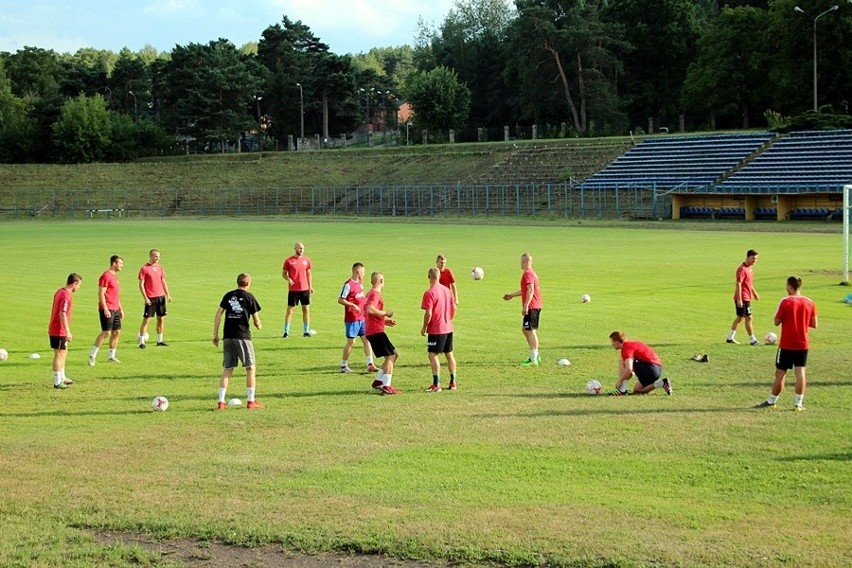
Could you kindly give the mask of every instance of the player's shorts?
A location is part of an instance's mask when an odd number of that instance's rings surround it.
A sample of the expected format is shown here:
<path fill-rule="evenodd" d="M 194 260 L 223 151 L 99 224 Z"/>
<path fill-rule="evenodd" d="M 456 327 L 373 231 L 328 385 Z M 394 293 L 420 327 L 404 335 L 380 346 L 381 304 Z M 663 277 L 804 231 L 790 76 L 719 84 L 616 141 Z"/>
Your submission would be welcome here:
<path fill-rule="evenodd" d="M 162 317 L 167 316 L 167 305 L 165 296 L 161 296 L 159 297 L 149 298 L 150 304 L 145 304 L 143 314 L 143 318 L 147 319 L 155 316 Z"/>
<path fill-rule="evenodd" d="M 750 304 L 750 301 L 743 301 L 741 307 L 736 305 L 735 301 L 735 312 L 737 317 L 748 317 L 752 316 L 752 312 Z"/>
<path fill-rule="evenodd" d="M 353 339 L 357 337 L 361 337 L 365 335 L 365 320 L 360 320 L 358 321 L 348 322 L 344 322 L 345 334 L 347 339 Z"/>
<path fill-rule="evenodd" d="M 652 364 L 637 360 L 634 359 L 633 368 L 634 373 L 639 381 L 644 386 L 649 386 L 662 377 L 662 366 L 657 364 Z"/>
<path fill-rule="evenodd" d="M 540 315 L 541 309 L 529 309 L 527 314 L 523 316 L 523 321 L 522 326 L 524 330 L 537 330 L 539 326 Z"/>
<path fill-rule="evenodd" d="M 105 318 L 103 311 L 99 311 L 99 316 L 101 328 L 102 331 L 117 331 L 121 330 L 121 310 L 110 310 L 110 316 Z"/>
<path fill-rule="evenodd" d="M 223 340 L 223 368 L 227 369 L 236 367 L 239 361 L 246 368 L 254 367 L 255 363 L 255 355 L 252 341 L 244 339 L 233 339 L 227 338 Z"/>
<path fill-rule="evenodd" d="M 453 349 L 453 333 L 452 332 L 445 334 L 428 334 L 427 339 L 427 353 L 452 353 Z"/>
<path fill-rule="evenodd" d="M 375 357 L 384 357 L 395 354 L 396 352 L 395 348 L 384 331 L 379 333 L 366 336 L 366 337 L 370 344 Z"/>
<path fill-rule="evenodd" d="M 50 344 L 51 349 L 58 350 L 67 350 L 68 346 L 67 338 L 63 336 L 49 336 Z"/>
<path fill-rule="evenodd" d="M 290 307 L 294 307 L 299 304 L 306 306 L 310 305 L 310 290 L 305 290 L 303 291 L 289 291 L 287 305 Z"/>
<path fill-rule="evenodd" d="M 808 355 L 808 350 L 795 350 L 781 349 L 777 349 L 775 365 L 776 369 L 783 370 L 789 370 L 795 367 L 806 367 Z"/>

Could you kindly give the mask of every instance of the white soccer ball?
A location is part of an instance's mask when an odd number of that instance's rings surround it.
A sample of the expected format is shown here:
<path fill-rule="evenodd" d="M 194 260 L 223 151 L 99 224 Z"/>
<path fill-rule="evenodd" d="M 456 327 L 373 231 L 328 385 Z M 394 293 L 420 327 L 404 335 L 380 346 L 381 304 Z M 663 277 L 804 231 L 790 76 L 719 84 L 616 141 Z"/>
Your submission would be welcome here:
<path fill-rule="evenodd" d="M 141 336 L 141 338 L 143 342 L 147 342 L 149 339 L 149 333 L 146 332 L 145 334 Z"/>
<path fill-rule="evenodd" d="M 167 398 L 163 396 L 156 396 L 152 401 L 151 405 L 153 410 L 162 412 L 167 410 L 169 406 L 169 402 Z"/>
<path fill-rule="evenodd" d="M 768 344 L 774 344 L 778 341 L 778 336 L 773 332 L 768 332 L 765 336 L 765 343 Z"/>
<path fill-rule="evenodd" d="M 5 349 L 0 349 L 0 361 L 4 361 L 8 359 L 8 351 Z"/>
<path fill-rule="evenodd" d="M 38 353 L 31 353 L 28 357 L 31 359 L 40 359 L 41 357 L 42 356 Z"/>
<path fill-rule="evenodd" d="M 227 405 L 232 408 L 242 407 L 242 401 L 238 398 L 233 398 L 227 401 Z"/>
<path fill-rule="evenodd" d="M 599 395 L 602 389 L 602 385 L 599 381 L 595 380 L 591 380 L 587 382 L 586 387 L 586 393 L 593 395 Z"/>
<path fill-rule="evenodd" d="M 310 329 L 309 332 L 310 335 L 313 336 L 317 334 L 317 331 L 313 329 Z"/>
<path fill-rule="evenodd" d="M 558 360 L 557 364 L 563 367 L 567 367 L 571 365 L 571 361 L 566 358 L 561 358 L 563 359 Z"/>
<path fill-rule="evenodd" d="M 587 303 L 591 302 L 591 296 L 588 294 L 583 294 L 581 297 L 581 302 L 583 303 Z"/>
<path fill-rule="evenodd" d="M 471 270 L 471 277 L 475 280 L 480 280 L 484 278 L 485 273 L 483 268 L 479 267 L 476 267 Z"/>

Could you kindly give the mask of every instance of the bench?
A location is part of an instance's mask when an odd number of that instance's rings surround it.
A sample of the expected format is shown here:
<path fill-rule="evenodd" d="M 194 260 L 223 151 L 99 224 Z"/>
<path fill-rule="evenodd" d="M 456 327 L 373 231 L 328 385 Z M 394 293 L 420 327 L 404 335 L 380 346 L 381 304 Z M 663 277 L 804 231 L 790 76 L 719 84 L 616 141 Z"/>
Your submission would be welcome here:
<path fill-rule="evenodd" d="M 90 218 L 93 218 L 95 213 L 103 213 L 110 217 L 115 213 L 120 218 L 122 217 L 125 210 L 124 208 L 103 208 L 101 209 L 87 209 L 87 212 Z"/>

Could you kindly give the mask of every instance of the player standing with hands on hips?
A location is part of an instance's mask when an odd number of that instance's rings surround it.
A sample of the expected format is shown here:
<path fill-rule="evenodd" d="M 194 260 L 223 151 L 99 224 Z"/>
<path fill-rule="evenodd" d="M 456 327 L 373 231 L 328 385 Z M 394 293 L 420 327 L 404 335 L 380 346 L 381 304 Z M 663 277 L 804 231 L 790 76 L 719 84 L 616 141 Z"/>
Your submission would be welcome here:
<path fill-rule="evenodd" d="M 522 298 L 522 329 L 530 349 L 530 357 L 522 362 L 519 366 L 538 366 L 540 362 L 539 347 L 539 342 L 537 334 L 542 306 L 542 299 L 538 277 L 532 267 L 533 261 L 532 254 L 525 253 L 520 256 L 520 262 L 523 272 L 520 284 L 520 289 L 511 293 L 504 294 L 503 299 L 507 301 L 519 296 Z"/>
<path fill-rule="evenodd" d="M 54 356 L 52 364 L 53 378 L 53 384 L 55 389 L 64 389 L 73 384 L 72 380 L 65 375 L 65 364 L 67 356 L 68 344 L 73 339 L 70 327 L 72 307 L 72 294 L 78 290 L 81 284 L 82 277 L 75 273 L 71 273 L 67 278 L 66 285 L 58 290 L 54 295 L 48 330 L 50 345 L 54 352 Z"/>
<path fill-rule="evenodd" d="M 752 321 L 751 300 L 759 301 L 759 296 L 753 285 L 754 276 L 752 267 L 758 261 L 758 252 L 750 248 L 747 252 L 745 261 L 737 268 L 734 298 L 736 316 L 731 326 L 726 342 L 732 344 L 737 344 L 735 335 L 740 322 L 744 320 L 746 330 L 749 335 L 750 345 L 756 346 L 761 344 L 754 334 Z"/>
<path fill-rule="evenodd" d="M 806 367 L 809 349 L 809 329 L 816 329 L 818 325 L 816 305 L 812 300 L 801 294 L 802 279 L 796 276 L 789 276 L 786 282 L 787 296 L 781 300 L 774 318 L 774 324 L 781 327 L 781 336 L 775 362 L 775 377 L 771 393 L 767 400 L 757 405 L 758 408 L 775 408 L 778 397 L 784 389 L 786 374 L 789 369 L 794 369 L 795 379 L 794 411 L 804 411 L 803 402 L 806 386 Z"/>
<path fill-rule="evenodd" d="M 304 243 L 298 242 L 294 246 L 294 254 L 283 262 L 282 277 L 288 281 L 288 297 L 283 334 L 283 338 L 289 337 L 291 321 L 295 306 L 301 303 L 304 329 L 303 333 L 304 337 L 310 337 L 310 299 L 313 292 L 312 283 L 312 267 L 311 260 L 304 253 Z"/>
<path fill-rule="evenodd" d="M 163 267 L 159 264 L 160 252 L 156 249 L 150 249 L 149 254 L 149 261 L 141 267 L 138 276 L 139 288 L 144 300 L 143 317 L 138 336 L 139 348 L 145 350 L 148 337 L 148 327 L 149 319 L 156 316 L 157 320 L 156 325 L 157 340 L 155 344 L 159 347 L 168 346 L 164 341 L 164 319 L 167 314 L 167 303 L 172 301 Z"/>
<path fill-rule="evenodd" d="M 223 297 L 214 318 L 213 345 L 218 347 L 220 322 L 224 315 L 225 319 L 223 334 L 223 368 L 218 391 L 218 410 L 226 409 L 225 398 L 229 381 L 238 362 L 242 362 L 246 372 L 247 409 L 263 408 L 263 405 L 255 400 L 256 376 L 255 354 L 249 324 L 249 318 L 258 330 L 263 329 L 259 314 L 261 308 L 254 295 L 248 291 L 251 283 L 250 274 L 242 273 L 237 278 L 238 288 L 227 293 Z"/>

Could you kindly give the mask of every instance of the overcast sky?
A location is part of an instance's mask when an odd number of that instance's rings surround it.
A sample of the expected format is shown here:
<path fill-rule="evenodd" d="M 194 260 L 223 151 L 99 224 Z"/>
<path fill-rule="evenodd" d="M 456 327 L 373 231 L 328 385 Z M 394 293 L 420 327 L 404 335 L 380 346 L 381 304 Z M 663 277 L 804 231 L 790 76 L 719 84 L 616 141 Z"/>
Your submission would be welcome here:
<path fill-rule="evenodd" d="M 250 41 L 258 41 L 264 29 L 281 21 L 285 13 L 292 20 L 301 20 L 337 54 L 367 52 L 370 48 L 413 44 L 418 16 L 433 24 L 440 24 L 453 3 L 451 0 L 101 0 L 0 0 L 0 51 L 14 52 L 27 46 L 73 53 L 83 46 L 118 52 L 124 46 L 135 52 L 149 44 L 159 51 L 170 51 L 177 45 L 204 43 L 221 38 L 228 39 L 238 47 Z"/>

